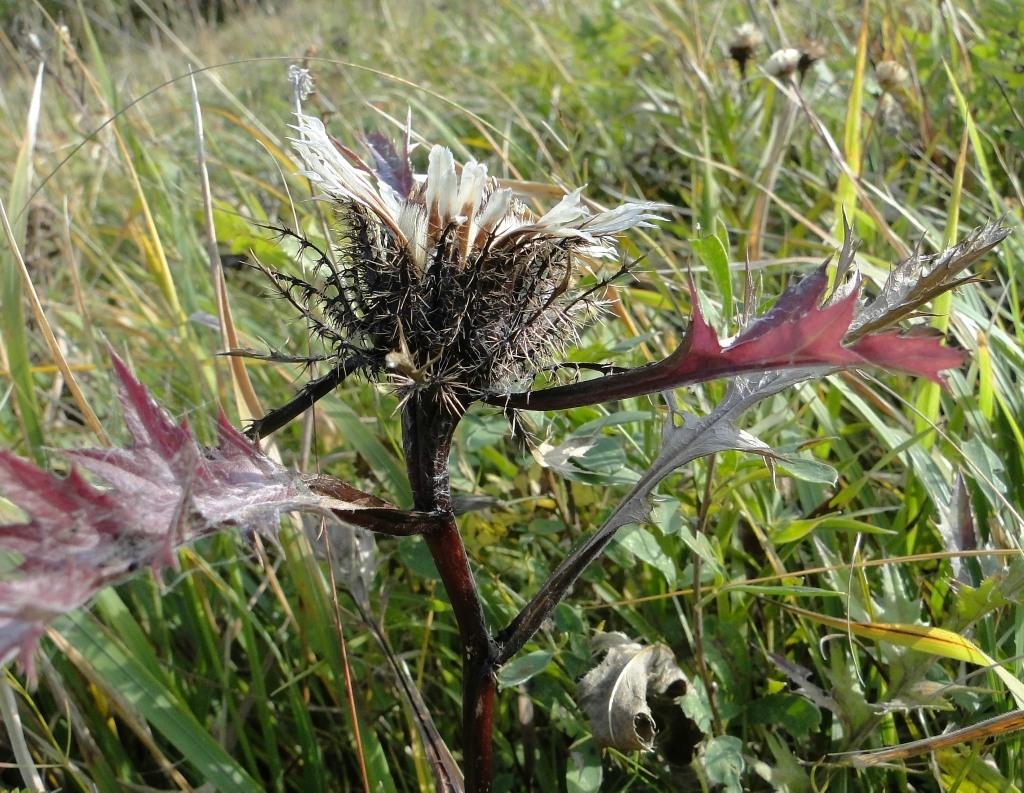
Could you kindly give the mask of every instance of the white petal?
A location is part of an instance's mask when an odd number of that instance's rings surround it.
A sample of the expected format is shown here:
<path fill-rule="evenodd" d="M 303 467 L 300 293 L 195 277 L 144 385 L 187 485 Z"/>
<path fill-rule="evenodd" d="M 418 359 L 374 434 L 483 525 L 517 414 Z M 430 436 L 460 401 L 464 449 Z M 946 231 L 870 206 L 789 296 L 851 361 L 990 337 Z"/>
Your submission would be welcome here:
<path fill-rule="evenodd" d="M 389 185 L 382 181 L 378 181 L 378 189 L 381 199 L 391 213 L 393 217 L 398 218 L 403 207 L 406 203 L 406 198 L 400 195 Z"/>
<path fill-rule="evenodd" d="M 403 203 L 398 218 L 398 225 L 407 242 L 406 247 L 418 270 L 422 272 L 425 266 L 428 242 L 428 216 L 424 207 L 416 203 Z"/>
<path fill-rule="evenodd" d="M 589 214 L 588 210 L 579 202 L 583 187 L 580 187 L 563 197 L 559 203 L 533 224 L 538 227 L 553 228 L 576 225 L 579 220 L 586 218 Z"/>
<path fill-rule="evenodd" d="M 486 203 L 477 220 L 478 227 L 487 232 L 494 231 L 499 222 L 508 214 L 512 199 L 512 191 L 508 188 L 491 191 Z"/>
<path fill-rule="evenodd" d="M 429 210 L 433 212 L 435 208 L 442 227 L 446 225 L 451 221 L 457 200 L 456 189 L 457 182 L 453 156 L 450 150 L 439 145 L 435 145 L 429 154 L 426 193 L 426 204 Z"/>
<path fill-rule="evenodd" d="M 365 205 L 391 227 L 396 226 L 393 210 L 374 188 L 370 176 L 350 163 L 335 146 L 321 121 L 314 117 L 297 114 L 297 123 L 294 127 L 300 134 L 299 138 L 292 139 L 293 146 L 302 161 L 305 169 L 302 173 L 322 188 L 328 198 L 354 200 Z"/>
<path fill-rule="evenodd" d="M 640 203 L 629 202 L 614 209 L 599 213 L 586 221 L 581 227 L 595 236 L 602 236 L 620 233 L 630 228 L 637 227 L 649 227 L 652 220 L 664 220 L 655 212 L 660 209 L 667 209 L 667 205 L 646 202 Z"/>
<path fill-rule="evenodd" d="M 463 259 L 467 258 L 471 248 L 475 242 L 478 226 L 477 216 L 487 181 L 487 166 L 470 161 L 463 167 L 460 184 L 457 205 L 460 217 L 464 218 L 465 226 L 460 230 L 461 254 Z"/>
<path fill-rule="evenodd" d="M 471 161 L 463 166 L 456 208 L 458 213 L 471 218 L 475 216 L 480 205 L 487 178 L 487 166 Z"/>

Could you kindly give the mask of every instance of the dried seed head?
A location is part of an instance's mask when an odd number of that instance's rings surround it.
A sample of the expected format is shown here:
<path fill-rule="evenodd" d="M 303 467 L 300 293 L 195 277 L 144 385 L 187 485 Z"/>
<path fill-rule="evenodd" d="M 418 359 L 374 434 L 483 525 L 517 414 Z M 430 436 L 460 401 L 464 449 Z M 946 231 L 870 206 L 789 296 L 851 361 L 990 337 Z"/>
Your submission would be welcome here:
<path fill-rule="evenodd" d="M 900 87 L 909 77 L 909 73 L 907 69 L 897 62 L 891 59 L 886 59 L 879 62 L 875 67 L 876 77 L 883 91 L 887 93 L 891 93 Z"/>
<path fill-rule="evenodd" d="M 658 207 L 648 203 L 626 203 L 616 209 L 592 214 L 581 201 L 581 187 L 539 218 L 488 174 L 486 166 L 472 161 L 458 168 L 450 151 L 442 146 L 431 147 L 426 175 L 414 175 L 409 159 L 409 133 L 401 151 L 378 135 L 366 139 L 375 167 L 370 167 L 332 138 L 318 119 L 299 114 L 294 146 L 305 167 L 304 172 L 334 209 L 334 257 L 321 256 L 317 284 L 277 274 L 285 292 L 339 357 L 359 351 L 367 361 L 370 376 L 386 376 L 405 397 L 417 390 L 428 390 L 453 413 L 460 413 L 471 401 L 517 387 L 574 340 L 580 323 L 597 305 L 589 292 L 577 290 L 578 279 L 600 258 L 614 257 L 616 236 L 632 227 L 648 225 Z"/>
<path fill-rule="evenodd" d="M 291 91 L 291 97 L 294 102 L 299 103 L 306 101 L 315 93 L 316 89 L 315 80 L 310 70 L 299 66 L 295 64 L 291 64 L 288 70 L 288 79 Z"/>
<path fill-rule="evenodd" d="M 815 40 L 807 40 L 801 48 L 800 57 L 797 66 L 798 78 L 802 82 L 808 71 L 815 63 L 825 57 L 826 53 L 826 47 L 822 42 Z"/>
<path fill-rule="evenodd" d="M 800 62 L 801 56 L 800 51 L 794 48 L 784 48 L 776 51 L 765 62 L 764 69 L 767 74 L 783 79 L 791 77 L 796 71 Z"/>
<path fill-rule="evenodd" d="M 753 56 L 756 49 L 763 43 L 764 39 L 759 29 L 752 23 L 747 22 L 740 25 L 734 30 L 733 38 L 728 45 L 728 49 L 730 56 L 737 64 L 741 77 L 745 76 L 747 63 Z"/>

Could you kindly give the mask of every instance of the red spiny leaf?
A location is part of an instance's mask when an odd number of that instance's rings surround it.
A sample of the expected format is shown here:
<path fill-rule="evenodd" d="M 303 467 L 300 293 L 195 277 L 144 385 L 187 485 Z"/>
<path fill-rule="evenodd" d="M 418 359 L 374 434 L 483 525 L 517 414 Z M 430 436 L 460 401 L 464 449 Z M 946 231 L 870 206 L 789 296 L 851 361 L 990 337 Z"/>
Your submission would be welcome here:
<path fill-rule="evenodd" d="M 40 470 L 35 465 L 0 449 L 0 490 L 8 494 L 8 498 L 30 516 L 27 523 L 0 525 L 0 547 L 27 557 L 24 565 L 44 564 L 51 559 L 60 559 L 69 552 L 87 552 L 102 541 L 102 535 L 114 534 L 119 511 L 116 501 L 107 494 L 94 488 L 74 471 L 65 479 Z M 84 513 L 95 516 L 89 531 L 83 532 L 75 518 Z"/>
<path fill-rule="evenodd" d="M 939 344 L 941 337 L 920 337 L 905 335 L 898 332 L 891 332 L 863 336 L 848 349 L 862 357 L 864 361 L 874 366 L 921 376 L 943 385 L 942 371 L 958 368 L 965 362 L 966 352 Z"/>
<path fill-rule="evenodd" d="M 20 563 L 0 581 L 0 665 L 18 655 L 31 673 L 31 650 L 51 620 L 84 603 L 99 590 L 140 568 L 174 564 L 174 549 L 227 526 L 246 534 L 259 529 L 274 532 L 282 512 L 303 508 L 319 510 L 321 502 L 297 474 L 274 463 L 221 416 L 218 422 L 219 446 L 202 450 L 185 424 L 178 426 L 112 353 L 122 411 L 132 439 L 128 447 L 119 449 L 87 449 L 67 453 L 78 466 L 103 479 L 108 488 L 93 486 L 74 469 L 65 479 L 48 473 L 7 452 L 0 450 L 0 490 L 28 516 L 26 522 L 0 525 L 0 548 L 20 556 Z"/>
<path fill-rule="evenodd" d="M 723 344 L 701 313 L 694 284 L 689 284 L 693 309 L 690 328 L 679 347 L 662 361 L 593 380 L 526 393 L 492 397 L 487 401 L 512 408 L 554 410 L 643 395 L 726 377 L 795 368 L 814 367 L 821 369 L 875 367 L 904 372 L 942 383 L 941 371 L 959 366 L 963 361 L 963 353 L 941 345 L 941 338 L 904 336 L 894 332 L 862 336 L 849 344 L 844 344 L 854 320 L 859 288 L 850 289 L 839 298 L 822 303 L 829 279 L 825 264 L 788 289 L 767 313 L 755 319 L 740 335 Z"/>
<path fill-rule="evenodd" d="M 30 680 L 34 679 L 33 655 L 38 641 L 52 620 L 86 602 L 97 590 L 94 584 L 96 572 L 85 565 L 67 565 L 62 570 L 59 577 L 31 574 L 0 580 L 0 666 L 19 655 Z"/>
<path fill-rule="evenodd" d="M 856 293 L 852 293 L 842 300 L 822 308 L 817 307 L 828 279 L 825 270 L 821 268 L 784 292 L 769 312 L 753 321 L 745 331 L 724 347 L 701 313 L 694 284 L 690 284 L 693 312 L 691 329 L 678 349 L 660 364 L 659 380 L 665 382 L 667 388 L 747 373 L 806 366 L 847 365 L 860 362 L 860 358 L 841 346 L 852 319 Z"/>
<path fill-rule="evenodd" d="M 122 408 L 124 420 L 133 439 L 133 446 L 150 448 L 161 457 L 172 460 L 185 447 L 195 443 L 192 434 L 184 424 L 180 426 L 162 409 L 140 382 L 133 377 L 124 362 L 113 353 L 111 357 L 118 384 L 118 398 Z"/>

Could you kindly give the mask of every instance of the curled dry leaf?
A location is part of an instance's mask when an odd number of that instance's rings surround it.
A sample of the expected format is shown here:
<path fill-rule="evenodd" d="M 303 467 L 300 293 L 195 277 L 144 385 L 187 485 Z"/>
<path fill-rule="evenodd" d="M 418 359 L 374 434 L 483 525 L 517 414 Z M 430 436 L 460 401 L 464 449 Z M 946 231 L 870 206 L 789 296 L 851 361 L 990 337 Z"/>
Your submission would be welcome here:
<path fill-rule="evenodd" d="M 603 660 L 578 683 L 579 702 L 589 717 L 595 739 L 600 745 L 626 751 L 649 751 L 653 749 L 657 729 L 648 700 L 654 696 L 680 696 L 684 691 L 688 681 L 676 663 L 674 655 L 666 645 L 660 644 L 646 646 L 633 642 L 624 634 L 616 632 L 597 635 L 591 645 L 596 652 L 605 652 Z"/>
<path fill-rule="evenodd" d="M 971 275 L 961 276 L 964 271 L 999 244 L 1011 232 L 1011 228 L 992 222 L 976 229 L 959 243 L 936 254 L 927 255 L 918 250 L 911 256 L 895 265 L 878 295 L 857 312 L 847 336 L 848 342 L 876 332 L 914 314 L 924 304 L 945 292 L 972 280 Z"/>

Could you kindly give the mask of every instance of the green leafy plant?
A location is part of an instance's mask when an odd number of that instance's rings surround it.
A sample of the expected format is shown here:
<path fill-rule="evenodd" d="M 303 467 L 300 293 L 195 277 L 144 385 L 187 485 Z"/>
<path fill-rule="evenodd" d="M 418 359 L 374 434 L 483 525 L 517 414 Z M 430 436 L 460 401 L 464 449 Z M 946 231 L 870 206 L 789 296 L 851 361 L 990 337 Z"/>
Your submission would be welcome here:
<path fill-rule="evenodd" d="M 496 674 L 535 635 L 582 573 L 624 526 L 646 522 L 649 498 L 662 479 L 699 457 L 737 448 L 776 458 L 769 446 L 736 428 L 735 420 L 751 406 L 790 386 L 846 368 L 876 366 L 913 372 L 940 382 L 940 371 L 959 365 L 963 356 L 935 339 L 882 331 L 959 281 L 959 273 L 1006 236 L 1009 230 L 990 225 L 938 257 L 917 256 L 898 265 L 877 297 L 861 307 L 851 239 L 837 261 L 836 286 L 829 296 L 826 265 L 785 292 L 766 314 L 750 319 L 734 339 L 723 346 L 700 312 L 696 289 L 691 285 L 693 315 L 682 343 L 663 361 L 613 372 L 609 363 L 598 377 L 533 390 L 528 383 L 558 356 L 609 281 L 579 287 L 583 272 L 614 252 L 609 241 L 628 228 L 653 221 L 656 205 L 631 204 L 593 215 L 582 206 L 579 189 L 538 219 L 474 162 L 457 171 L 450 151 L 435 145 L 425 179 L 414 177 L 407 142 L 398 150 L 381 138 L 368 138 L 372 168 L 330 137 L 321 121 L 299 114 L 297 149 L 314 184 L 322 189 L 336 216 L 335 256 L 318 250 L 314 282 L 267 270 L 272 282 L 330 347 L 330 369 L 289 404 L 256 421 L 248 433 L 257 440 L 276 430 L 355 372 L 390 380 L 400 399 L 402 439 L 414 510 L 402 510 L 337 479 L 291 475 L 240 439 L 223 420 L 220 444 L 204 452 L 144 395 L 119 363 L 124 409 L 135 442 L 125 451 L 73 452 L 71 458 L 112 486 L 111 492 L 98 491 L 73 472 L 62 481 L 5 452 L 1 472 L 8 497 L 28 514 L 28 522 L 3 526 L 4 548 L 23 557 L 3 586 L 0 660 L 22 651 L 30 660 L 35 642 L 51 619 L 84 602 L 103 586 L 147 565 L 173 564 L 172 548 L 222 526 L 250 533 L 290 509 L 329 512 L 363 529 L 386 535 L 424 537 L 451 603 L 461 638 L 465 783 L 446 750 L 431 756 L 436 782 L 444 790 L 490 791 L 493 777 L 492 738 Z M 505 628 L 491 632 L 451 502 L 450 445 L 469 406 L 479 400 L 514 410 L 560 410 L 659 392 L 723 377 L 730 382 L 717 406 L 701 418 L 671 408 L 659 454 L 602 524 L 568 555 Z M 437 730 L 421 715 L 425 743 L 436 747 Z M 312 246 L 299 237 L 300 254 Z"/>

